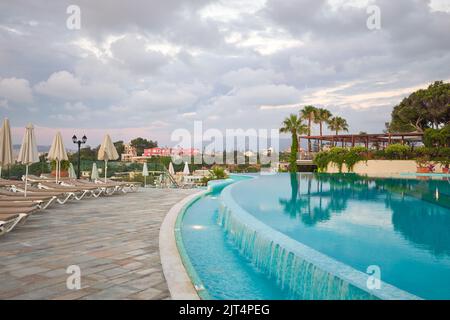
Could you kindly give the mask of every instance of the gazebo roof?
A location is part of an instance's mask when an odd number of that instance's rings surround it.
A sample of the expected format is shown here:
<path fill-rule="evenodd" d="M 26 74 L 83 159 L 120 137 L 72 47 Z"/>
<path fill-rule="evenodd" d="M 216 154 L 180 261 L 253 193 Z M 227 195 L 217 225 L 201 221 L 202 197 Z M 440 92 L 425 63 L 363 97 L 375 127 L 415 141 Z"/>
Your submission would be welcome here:
<path fill-rule="evenodd" d="M 369 134 L 343 134 L 333 135 L 311 136 L 300 136 L 301 139 L 313 140 L 326 141 L 332 142 L 333 141 L 340 141 L 354 143 L 363 143 L 384 142 L 388 142 L 394 140 L 404 141 L 406 140 L 414 142 L 418 142 L 422 141 L 423 137 L 423 133 L 419 132 L 411 132 L 407 133 L 391 133 Z"/>

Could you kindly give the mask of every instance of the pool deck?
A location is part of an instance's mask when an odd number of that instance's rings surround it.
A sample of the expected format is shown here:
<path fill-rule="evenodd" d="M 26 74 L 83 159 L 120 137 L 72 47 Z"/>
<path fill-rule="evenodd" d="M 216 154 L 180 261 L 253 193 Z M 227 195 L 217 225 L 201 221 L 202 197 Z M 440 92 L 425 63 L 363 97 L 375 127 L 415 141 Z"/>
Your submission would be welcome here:
<path fill-rule="evenodd" d="M 197 192 L 199 190 L 153 189 L 142 189 L 136 193 L 84 200 L 63 205 L 54 205 L 45 211 L 34 214 L 21 226 L 4 236 L 0 237 L 0 299 L 170 299 L 170 295 L 162 269 L 159 252 L 159 232 L 162 221 L 171 207 L 184 198 Z M 79 266 L 81 271 L 81 290 L 68 290 L 66 283 L 70 274 L 65 273 L 70 265 Z"/>

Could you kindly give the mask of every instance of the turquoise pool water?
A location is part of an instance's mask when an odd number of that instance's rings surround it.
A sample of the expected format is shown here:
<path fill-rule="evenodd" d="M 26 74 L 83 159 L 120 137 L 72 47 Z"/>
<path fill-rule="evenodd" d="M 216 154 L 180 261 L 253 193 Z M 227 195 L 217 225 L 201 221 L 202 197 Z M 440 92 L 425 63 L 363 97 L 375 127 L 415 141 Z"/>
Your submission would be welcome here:
<path fill-rule="evenodd" d="M 188 209 L 183 219 L 181 228 L 182 238 L 185 248 L 193 267 L 200 278 L 210 297 L 216 299 L 288 299 L 288 293 L 283 291 L 274 283 L 263 274 L 256 272 L 250 262 L 242 258 L 236 248 L 229 242 L 222 229 L 217 223 L 219 214 L 219 198 L 224 186 L 221 186 L 194 202 Z M 238 181 L 243 178 L 233 177 Z"/>
<path fill-rule="evenodd" d="M 274 244 L 281 239 L 287 239 L 301 248 L 306 246 L 336 262 L 364 275 L 370 265 L 379 267 L 382 281 L 400 290 L 425 299 L 450 299 L 450 183 L 444 180 L 388 179 L 372 179 L 351 175 L 278 174 L 271 176 L 258 176 L 254 179 L 247 179 L 227 187 L 227 193 L 219 189 L 195 202 L 186 212 L 182 224 L 182 237 L 189 259 L 211 297 L 218 299 L 266 299 L 351 298 L 364 299 L 373 297 L 330 276 L 333 271 L 331 267 L 324 273 L 318 270 L 303 257 L 300 264 L 292 257 L 292 252 L 283 252 Z M 221 207 L 225 206 L 223 194 L 228 194 L 243 211 L 260 223 L 275 231 L 273 241 L 269 243 L 272 249 L 263 248 L 253 230 L 247 233 L 241 229 L 227 228 L 227 224 L 221 224 Z M 263 235 L 267 238 L 273 236 L 270 231 Z M 243 216 L 236 215 L 233 219 L 238 220 Z M 284 260 L 282 265 L 276 260 Z"/>

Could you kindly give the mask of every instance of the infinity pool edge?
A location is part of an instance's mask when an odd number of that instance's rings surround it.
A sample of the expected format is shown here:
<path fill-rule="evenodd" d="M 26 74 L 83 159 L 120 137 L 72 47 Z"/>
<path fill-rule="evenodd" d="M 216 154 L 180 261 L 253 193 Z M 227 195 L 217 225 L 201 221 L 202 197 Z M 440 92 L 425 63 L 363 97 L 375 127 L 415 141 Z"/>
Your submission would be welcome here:
<path fill-rule="evenodd" d="M 183 258 L 180 253 L 177 243 L 176 230 L 176 226 L 178 218 L 185 210 L 189 205 L 198 199 L 203 195 L 209 191 L 207 190 L 203 190 L 201 191 L 186 197 L 171 208 L 164 219 L 160 229 L 159 238 L 159 245 L 160 257 L 163 271 L 172 300 L 199 300 L 200 297 L 183 262 Z"/>
<path fill-rule="evenodd" d="M 173 206 L 167 214 L 161 226 L 159 236 L 159 243 L 160 257 L 163 271 L 172 300 L 206 300 L 211 299 L 200 278 L 197 274 L 185 250 L 181 234 L 181 225 L 184 215 L 190 206 L 212 190 L 212 188 L 222 185 L 232 184 L 234 181 L 230 179 L 210 181 L 207 188 L 184 198 Z"/>
<path fill-rule="evenodd" d="M 259 233 L 268 240 L 291 252 L 295 255 L 311 263 L 326 272 L 375 297 L 379 299 L 390 300 L 421 300 L 422 298 L 382 281 L 381 282 L 382 289 L 374 290 L 369 290 L 365 287 L 367 279 L 369 275 L 353 268 L 326 255 L 287 236 L 264 223 L 259 220 L 240 206 L 234 199 L 231 192 L 236 185 L 235 183 L 224 188 L 221 194 L 221 202 L 224 210 L 230 211 L 227 213 L 233 215 L 238 222 L 244 224 L 247 228 Z"/>

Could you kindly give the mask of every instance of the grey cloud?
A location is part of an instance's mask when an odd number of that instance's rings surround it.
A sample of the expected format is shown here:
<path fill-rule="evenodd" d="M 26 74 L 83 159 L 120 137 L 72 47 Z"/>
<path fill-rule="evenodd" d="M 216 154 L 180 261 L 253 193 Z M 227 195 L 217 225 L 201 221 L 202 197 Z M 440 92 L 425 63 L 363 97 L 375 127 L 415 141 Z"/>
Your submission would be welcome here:
<path fill-rule="evenodd" d="M 298 110 L 303 103 L 311 103 L 330 108 L 335 113 L 347 117 L 353 131 L 380 131 L 392 108 L 411 89 L 439 79 L 449 80 L 450 46 L 447 34 L 450 29 L 450 13 L 429 10 L 429 2 L 419 0 L 375 1 L 381 8 L 382 30 L 372 32 L 366 28 L 366 8 L 346 6 L 335 10 L 324 0 L 269 0 L 264 8 L 252 14 L 245 12 L 231 20 L 200 17 L 201 8 L 215 1 L 138 0 L 126 1 L 78 1 L 82 11 L 82 30 L 70 31 L 65 26 L 67 15 L 65 11 L 71 1 L 0 1 L 0 116 L 9 116 L 15 125 L 23 125 L 32 120 L 42 125 L 53 126 L 56 120 L 68 127 L 114 128 L 151 127 L 169 137 L 172 129 L 180 126 L 190 127 L 193 120 L 205 120 L 205 126 L 224 127 L 277 127 L 285 115 Z M 261 110 L 261 105 L 291 105 L 295 107 Z M 24 107 L 35 112 L 25 119 L 21 113 Z M 262 54 L 261 46 L 269 50 Z"/>
<path fill-rule="evenodd" d="M 0 78 L 0 98 L 5 99 L 5 101 L 21 104 L 27 103 L 31 103 L 33 100 L 32 90 L 31 89 L 28 80 L 24 79 L 10 78 L 3 78 L 5 79 Z"/>
<path fill-rule="evenodd" d="M 124 38 L 117 41 L 112 44 L 111 49 L 114 59 L 119 65 L 129 69 L 132 72 L 136 74 L 146 74 L 154 72 L 169 62 L 169 58 L 163 54 L 159 52 L 151 50 L 147 50 L 146 46 L 146 42 L 144 38 L 138 39 L 137 36 L 128 35 Z"/>
<path fill-rule="evenodd" d="M 368 16 L 366 12 L 365 8 L 357 8 L 349 6 L 342 7 L 336 11 L 333 11 L 327 0 L 318 0 L 314 1 L 302 0 L 291 0 L 283 1 L 269 0 L 263 13 L 280 24 L 286 27 L 293 33 L 297 35 L 325 38 L 328 39 L 338 39 L 352 37 L 362 32 L 367 32 L 366 21 Z"/>
<path fill-rule="evenodd" d="M 106 83 L 82 83 L 82 81 L 69 72 L 65 71 L 60 71 L 51 75 L 48 80 L 38 83 L 35 87 L 35 91 L 40 94 L 67 100 L 78 100 L 82 99 L 91 100 L 112 100 L 121 98 L 125 94 L 123 90 L 114 84 Z"/>
<path fill-rule="evenodd" d="M 227 73 L 222 76 L 221 82 L 226 85 L 232 87 L 245 87 L 262 84 L 269 84 L 275 82 L 280 83 L 284 80 L 282 74 L 276 74 L 273 70 L 261 69 L 241 68 L 243 69 L 234 70 Z"/>

